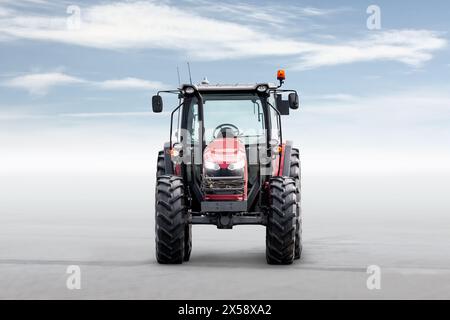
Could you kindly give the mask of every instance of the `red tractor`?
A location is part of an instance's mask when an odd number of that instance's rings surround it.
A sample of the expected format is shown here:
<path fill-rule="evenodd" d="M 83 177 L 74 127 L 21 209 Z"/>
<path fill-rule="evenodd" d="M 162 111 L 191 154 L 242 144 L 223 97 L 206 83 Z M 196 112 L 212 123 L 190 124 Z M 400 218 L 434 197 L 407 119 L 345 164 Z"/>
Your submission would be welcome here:
<path fill-rule="evenodd" d="M 286 77 L 284 71 L 279 69 L 277 76 L 280 85 L 262 83 L 251 85 L 211 85 L 205 80 L 198 85 L 186 84 L 175 90 L 159 91 L 152 99 L 153 112 L 160 113 L 164 107 L 160 93 L 173 93 L 178 95 L 179 105 L 171 113 L 170 140 L 158 154 L 155 200 L 156 252 L 157 262 L 165 264 L 178 264 L 189 260 L 192 246 L 191 225 L 196 224 L 211 224 L 220 229 L 231 229 L 234 225 L 266 225 L 266 259 L 269 264 L 290 264 L 301 256 L 302 248 L 300 194 L 300 169 L 299 150 L 294 148 L 291 141 L 282 141 L 281 116 L 288 115 L 290 109 L 299 109 L 299 99 L 296 91 L 280 89 Z M 289 99 L 283 100 L 283 94 Z"/>

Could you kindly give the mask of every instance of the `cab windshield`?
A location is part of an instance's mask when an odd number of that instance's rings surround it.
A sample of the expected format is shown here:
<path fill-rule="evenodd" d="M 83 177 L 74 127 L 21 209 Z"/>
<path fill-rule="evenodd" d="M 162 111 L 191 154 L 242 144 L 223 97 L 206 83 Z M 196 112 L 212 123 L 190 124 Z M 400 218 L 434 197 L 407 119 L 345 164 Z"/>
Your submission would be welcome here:
<path fill-rule="evenodd" d="M 245 144 L 254 144 L 263 143 L 266 138 L 265 116 L 260 98 L 256 94 L 240 95 L 218 95 L 204 94 L 203 112 L 205 135 L 204 139 L 207 144 L 225 132 L 237 137 Z M 197 100 L 193 100 L 188 117 L 188 129 L 190 132 L 192 142 L 196 143 L 199 139 L 198 134 L 199 120 Z"/>

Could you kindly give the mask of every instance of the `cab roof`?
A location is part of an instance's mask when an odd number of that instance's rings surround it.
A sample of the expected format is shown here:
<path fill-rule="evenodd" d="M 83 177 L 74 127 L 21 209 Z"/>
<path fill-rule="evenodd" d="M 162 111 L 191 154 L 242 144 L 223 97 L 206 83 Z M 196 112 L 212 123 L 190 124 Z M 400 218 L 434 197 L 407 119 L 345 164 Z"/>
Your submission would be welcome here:
<path fill-rule="evenodd" d="M 182 88 L 189 87 L 193 87 L 200 92 L 204 92 L 233 91 L 255 91 L 258 86 L 263 85 L 267 86 L 270 89 L 275 89 L 278 87 L 272 83 L 266 83 L 244 84 L 205 84 L 201 83 L 196 85 L 186 84 L 182 85 Z"/>

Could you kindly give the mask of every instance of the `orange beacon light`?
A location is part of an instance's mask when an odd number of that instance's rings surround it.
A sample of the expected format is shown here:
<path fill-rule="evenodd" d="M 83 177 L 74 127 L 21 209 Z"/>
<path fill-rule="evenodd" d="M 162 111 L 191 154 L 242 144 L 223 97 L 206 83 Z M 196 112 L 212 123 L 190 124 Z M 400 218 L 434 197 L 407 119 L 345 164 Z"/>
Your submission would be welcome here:
<path fill-rule="evenodd" d="M 278 79 L 280 83 L 279 87 L 281 87 L 284 82 L 285 78 L 285 70 L 283 69 L 279 69 L 277 72 L 277 79 Z"/>

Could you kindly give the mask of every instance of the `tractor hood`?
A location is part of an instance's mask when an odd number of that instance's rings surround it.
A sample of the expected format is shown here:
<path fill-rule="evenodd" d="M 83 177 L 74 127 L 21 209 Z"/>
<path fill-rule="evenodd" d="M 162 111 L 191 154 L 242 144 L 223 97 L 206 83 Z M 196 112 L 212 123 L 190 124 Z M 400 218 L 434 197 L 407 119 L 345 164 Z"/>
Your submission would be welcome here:
<path fill-rule="evenodd" d="M 226 200 L 233 201 L 243 201 L 247 199 L 247 163 L 245 145 L 237 137 L 229 137 L 225 138 L 216 138 L 204 149 L 204 175 L 203 184 L 204 198 L 207 202 L 209 200 L 218 201 Z"/>
<path fill-rule="evenodd" d="M 245 166 L 246 160 L 245 151 L 245 147 L 243 143 L 236 138 L 217 138 L 212 141 L 205 149 L 204 156 L 204 162 L 211 162 L 219 165 L 220 169 L 227 169 L 231 164 L 240 163 L 245 164 L 241 168 Z"/>
<path fill-rule="evenodd" d="M 204 153 L 204 161 L 206 169 L 220 169 L 224 170 L 229 169 L 229 170 L 244 169 L 246 166 L 246 157 L 245 146 L 238 138 L 232 137 L 234 138 L 216 138 L 205 148 Z"/>

